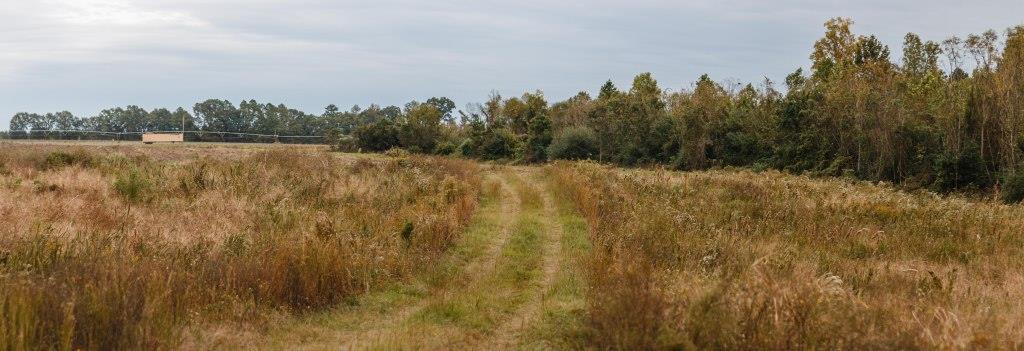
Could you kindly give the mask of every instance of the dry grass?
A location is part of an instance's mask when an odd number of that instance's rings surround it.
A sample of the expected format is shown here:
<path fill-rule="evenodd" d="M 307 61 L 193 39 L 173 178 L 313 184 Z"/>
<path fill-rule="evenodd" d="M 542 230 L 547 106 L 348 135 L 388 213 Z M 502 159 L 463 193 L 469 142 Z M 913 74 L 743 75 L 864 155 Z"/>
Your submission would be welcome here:
<path fill-rule="evenodd" d="M 553 179 L 573 200 L 587 221 L 593 249 L 588 260 L 587 319 L 590 347 L 604 349 L 1018 349 L 1024 347 L 1024 254 L 1024 207 L 939 197 L 929 193 L 908 193 L 881 186 L 837 180 L 821 180 L 770 172 L 760 173 L 725 171 L 684 173 L 661 171 L 619 170 L 583 163 L 553 165 Z"/>
<path fill-rule="evenodd" d="M 481 185 L 481 169 L 472 162 L 432 158 L 356 158 L 311 149 L 267 147 L 158 148 L 105 145 L 0 144 L 0 350 L 209 348 L 251 344 L 234 339 L 218 345 L 219 333 L 287 334 L 275 348 L 301 347 L 307 336 L 273 331 L 282 320 L 318 322 L 326 334 L 362 327 L 354 304 L 392 314 L 401 299 L 421 301 L 423 306 L 370 327 L 398 331 L 379 347 L 455 348 L 487 340 L 494 328 L 510 320 L 529 320 L 518 346 L 527 348 L 666 349 L 1024 349 L 1024 207 L 902 191 L 866 183 L 744 171 L 680 172 L 614 169 L 589 163 L 557 163 L 528 181 L 505 168 L 508 184 Z M 553 232 L 562 232 L 558 265 L 544 248 Z M 537 296 L 536 318 L 511 318 Z M 482 187 L 486 202 L 483 212 L 475 211 Z M 403 293 L 396 288 L 427 285 Z"/>
<path fill-rule="evenodd" d="M 149 148 L 101 145 L 73 148 L 62 145 L 2 144 L 0 152 L 0 292 L 0 350 L 43 349 L 147 349 L 180 347 L 185 326 L 258 321 L 269 312 L 297 313 L 326 308 L 380 286 L 403 279 L 437 261 L 450 246 L 474 212 L 480 180 L 474 163 L 433 158 L 369 159 L 342 158 L 323 152 L 282 148 L 226 148 L 221 152 L 184 148 Z"/>

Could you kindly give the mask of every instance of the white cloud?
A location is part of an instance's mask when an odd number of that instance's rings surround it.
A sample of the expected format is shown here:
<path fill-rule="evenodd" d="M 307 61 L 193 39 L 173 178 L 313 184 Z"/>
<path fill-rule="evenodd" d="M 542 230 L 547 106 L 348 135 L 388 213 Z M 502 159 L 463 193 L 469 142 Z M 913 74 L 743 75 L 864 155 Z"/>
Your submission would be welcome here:
<path fill-rule="evenodd" d="M 461 104 L 483 99 L 494 88 L 508 95 L 541 87 L 553 99 L 565 97 L 580 89 L 595 88 L 608 77 L 625 84 L 637 72 L 652 71 L 667 89 L 685 86 L 702 72 L 719 79 L 759 80 L 764 74 L 777 79 L 806 62 L 811 43 L 821 34 L 821 22 L 834 15 L 854 17 L 858 33 L 878 34 L 897 53 L 903 33 L 914 30 L 930 40 L 1018 24 L 1024 5 L 1020 0 L 996 0 L 974 3 L 951 0 L 867 0 L 854 3 L 836 0 L 696 0 L 686 1 L 652 0 L 618 1 L 609 0 L 517 1 L 473 0 L 381 0 L 375 1 L 269 0 L 0 0 L 0 130 L 13 113 L 22 110 L 45 112 L 67 108 L 83 116 L 107 107 L 136 103 L 152 107 L 187 105 L 206 97 L 265 99 L 314 110 L 329 103 L 346 104 L 376 102 L 397 105 L 408 99 L 447 94 Z"/>
<path fill-rule="evenodd" d="M 133 2 L 124 0 L 42 0 L 44 14 L 56 21 L 73 25 L 107 27 L 130 27 L 128 29 L 167 26 L 180 26 L 197 27 L 205 25 L 206 23 L 194 17 L 187 12 L 149 9 L 143 8 Z"/>

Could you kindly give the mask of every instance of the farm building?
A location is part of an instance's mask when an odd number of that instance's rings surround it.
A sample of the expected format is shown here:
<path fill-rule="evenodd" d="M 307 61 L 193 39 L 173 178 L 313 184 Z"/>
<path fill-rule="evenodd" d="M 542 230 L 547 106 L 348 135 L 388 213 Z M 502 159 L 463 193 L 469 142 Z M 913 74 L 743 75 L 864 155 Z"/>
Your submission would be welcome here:
<path fill-rule="evenodd" d="M 184 133 L 144 133 L 142 136 L 142 141 L 147 144 L 150 144 L 160 142 L 184 142 Z"/>

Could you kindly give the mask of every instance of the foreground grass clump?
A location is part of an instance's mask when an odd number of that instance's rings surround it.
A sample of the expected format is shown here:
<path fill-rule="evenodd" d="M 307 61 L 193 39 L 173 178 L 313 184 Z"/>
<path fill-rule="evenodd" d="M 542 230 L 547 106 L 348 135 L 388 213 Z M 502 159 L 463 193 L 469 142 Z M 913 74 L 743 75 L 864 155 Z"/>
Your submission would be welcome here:
<path fill-rule="evenodd" d="M 592 346 L 601 349 L 1017 349 L 1024 347 L 1024 288 L 1024 208 L 920 193 L 910 194 L 875 185 L 838 180 L 820 180 L 771 172 L 760 173 L 720 171 L 685 173 L 662 171 L 618 170 L 587 163 L 553 165 L 553 180 L 571 197 L 587 221 L 593 246 L 588 259 L 587 322 Z"/>
<path fill-rule="evenodd" d="M 473 214 L 480 181 L 475 164 L 463 161 L 416 157 L 372 160 L 343 158 L 328 153 L 265 149 L 241 150 L 207 156 L 185 150 L 93 147 L 68 151 L 57 147 L 0 145 L 0 274 L 0 350 L 39 349 L 160 349 L 177 347 L 187 325 L 253 320 L 268 311 L 298 312 L 327 308 L 379 286 L 403 279 L 438 260 Z"/>

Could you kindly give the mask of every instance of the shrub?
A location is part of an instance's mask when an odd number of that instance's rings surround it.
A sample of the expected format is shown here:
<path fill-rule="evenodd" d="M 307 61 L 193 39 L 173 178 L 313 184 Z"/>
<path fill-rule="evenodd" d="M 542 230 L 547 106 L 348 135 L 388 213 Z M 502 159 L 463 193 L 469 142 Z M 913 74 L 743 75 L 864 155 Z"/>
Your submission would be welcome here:
<path fill-rule="evenodd" d="M 477 153 L 476 152 L 476 148 L 477 146 L 473 139 L 465 139 L 462 143 L 458 145 L 458 151 L 461 156 L 470 157 L 475 157 Z"/>
<path fill-rule="evenodd" d="M 1024 172 L 1017 172 L 1006 177 L 1002 188 L 1002 192 L 1001 196 L 1003 201 L 1007 203 L 1018 203 L 1024 201 Z"/>
<path fill-rule="evenodd" d="M 150 182 L 141 175 L 138 170 L 131 167 L 128 171 L 118 176 L 113 185 L 114 190 L 128 203 L 137 203 L 147 198 L 147 192 L 151 186 Z"/>
<path fill-rule="evenodd" d="M 93 164 L 93 160 L 91 156 L 83 150 L 78 149 L 71 152 L 59 151 L 50 152 L 45 158 L 39 168 L 44 170 L 76 165 L 83 166 L 88 166 Z"/>
<path fill-rule="evenodd" d="M 337 128 L 331 128 L 325 134 L 325 141 L 329 144 L 332 151 L 345 152 L 352 152 L 357 151 L 359 147 L 358 142 L 354 137 L 341 133 Z"/>
<path fill-rule="evenodd" d="M 459 151 L 459 147 L 455 143 L 451 141 L 447 141 L 437 144 L 433 152 L 438 155 L 452 155 Z"/>
<path fill-rule="evenodd" d="M 480 151 L 479 157 L 486 160 L 508 159 L 514 156 L 518 146 L 518 142 L 515 135 L 507 129 L 503 128 L 497 128 L 488 131 L 484 136 L 483 140 L 481 140 Z"/>
<path fill-rule="evenodd" d="M 551 124 L 546 115 L 535 116 L 530 122 L 529 127 L 529 133 L 526 141 L 525 150 L 525 159 L 529 162 L 543 162 L 548 159 L 547 150 L 552 141 Z"/>
<path fill-rule="evenodd" d="M 382 120 L 377 122 L 359 126 L 353 133 L 356 139 L 356 143 L 359 147 L 368 151 L 377 152 L 384 151 L 399 146 L 399 130 L 393 123 L 387 120 Z"/>
<path fill-rule="evenodd" d="M 933 174 L 932 189 L 943 192 L 966 188 L 975 188 L 992 185 L 986 174 L 986 167 L 979 150 L 976 146 L 968 145 L 964 150 L 958 153 L 948 152 L 936 155 L 933 162 Z"/>
<path fill-rule="evenodd" d="M 391 157 L 400 158 L 405 158 L 409 156 L 410 152 L 406 150 L 401 148 L 396 147 L 394 148 L 388 149 L 384 154 L 387 156 Z"/>
<path fill-rule="evenodd" d="M 435 150 L 440 134 L 440 129 L 441 113 L 435 106 L 428 104 L 419 104 L 409 108 L 405 118 L 402 121 L 398 129 L 398 138 L 400 145 L 410 151 L 416 153 L 429 153 Z"/>
<path fill-rule="evenodd" d="M 596 134 L 588 128 L 582 127 L 571 127 L 562 131 L 555 136 L 549 148 L 548 153 L 549 157 L 553 159 L 576 160 L 589 159 L 595 157 L 598 152 Z"/>

